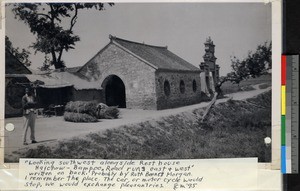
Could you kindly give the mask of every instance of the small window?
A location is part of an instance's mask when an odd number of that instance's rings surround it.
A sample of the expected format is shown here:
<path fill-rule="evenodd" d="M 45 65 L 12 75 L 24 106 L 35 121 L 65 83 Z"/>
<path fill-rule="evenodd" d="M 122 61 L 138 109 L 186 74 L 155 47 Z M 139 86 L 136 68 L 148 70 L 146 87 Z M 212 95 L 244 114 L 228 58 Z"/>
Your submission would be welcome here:
<path fill-rule="evenodd" d="M 194 93 L 195 92 L 197 91 L 197 84 L 195 80 L 193 80 L 193 84 L 192 85 Z"/>
<path fill-rule="evenodd" d="M 166 81 L 165 79 L 164 86 L 164 92 L 166 96 L 169 96 L 170 94 L 170 84 L 167 79 Z"/>
<path fill-rule="evenodd" d="M 183 80 L 181 80 L 180 83 L 180 92 L 183 93 L 185 92 L 185 84 Z"/>

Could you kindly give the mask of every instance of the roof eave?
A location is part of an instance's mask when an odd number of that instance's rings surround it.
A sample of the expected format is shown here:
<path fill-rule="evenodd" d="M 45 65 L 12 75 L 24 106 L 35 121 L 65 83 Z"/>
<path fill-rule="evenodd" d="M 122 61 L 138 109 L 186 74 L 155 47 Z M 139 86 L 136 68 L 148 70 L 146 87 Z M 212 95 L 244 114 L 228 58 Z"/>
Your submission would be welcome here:
<path fill-rule="evenodd" d="M 96 87 L 84 88 L 86 87 L 82 88 L 75 87 L 73 88 L 77 91 L 90 90 L 96 90 L 100 91 L 104 89 L 102 88 L 94 88 Z"/>
<path fill-rule="evenodd" d="M 200 69 L 198 70 L 181 70 L 177 69 L 179 70 L 173 69 L 160 68 L 156 71 L 159 72 L 171 72 L 186 73 L 199 73 L 200 75 L 201 71 Z"/>

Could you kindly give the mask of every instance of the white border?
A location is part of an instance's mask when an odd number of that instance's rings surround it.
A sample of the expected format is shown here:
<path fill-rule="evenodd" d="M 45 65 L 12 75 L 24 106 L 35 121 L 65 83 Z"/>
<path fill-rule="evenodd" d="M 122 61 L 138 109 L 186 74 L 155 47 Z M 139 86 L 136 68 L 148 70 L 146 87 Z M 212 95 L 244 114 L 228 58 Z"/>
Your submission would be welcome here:
<path fill-rule="evenodd" d="M 280 83 L 281 81 L 281 68 L 280 68 L 282 48 L 281 49 L 282 41 L 282 13 L 281 8 L 282 4 L 281 0 L 213 0 L 172 0 L 174 1 L 166 0 L 147 0 L 143 1 L 139 0 L 129 0 L 131 1 L 123 0 L 115 0 L 114 2 L 118 3 L 133 2 L 140 2 L 144 3 L 149 2 L 174 2 L 191 3 L 196 2 L 203 3 L 201 2 L 212 3 L 272 3 L 272 163 L 260 163 L 259 166 L 260 168 L 269 169 L 280 169 L 280 147 L 281 143 L 280 136 L 281 121 L 280 111 L 281 89 Z M 4 106 L 0 105 L 0 125 L 0 168 L 18 168 L 18 164 L 14 164 L 8 163 L 3 164 L 4 156 L 4 143 L 3 139 L 4 133 Z M 1 87 L 5 87 L 5 67 L 4 60 L 5 54 L 4 49 L 4 44 L 2 40 L 4 41 L 5 31 L 5 24 L 3 16 L 1 20 L 2 25 L 2 29 L 0 29 L 1 40 L 0 41 L 1 45 L 0 46 L 0 72 L 1 76 L 0 81 L 0 87 Z M 63 2 L 91 2 L 91 0 L 63 0 Z M 0 93 L 0 103 L 5 103 L 4 96 L 4 88 L 2 90 Z M 28 0 L 27 1 L 17 0 L 7 0 L 6 3 L 17 2 L 33 2 Z M 2 16 L 5 12 L 4 0 L 2 0 L 1 5 Z M 34 2 L 45 2 L 44 0 L 35 0 Z M 100 2 L 112 2 L 107 0 L 104 0 Z M 58 1 L 51 1 L 54 2 L 60 2 Z"/>

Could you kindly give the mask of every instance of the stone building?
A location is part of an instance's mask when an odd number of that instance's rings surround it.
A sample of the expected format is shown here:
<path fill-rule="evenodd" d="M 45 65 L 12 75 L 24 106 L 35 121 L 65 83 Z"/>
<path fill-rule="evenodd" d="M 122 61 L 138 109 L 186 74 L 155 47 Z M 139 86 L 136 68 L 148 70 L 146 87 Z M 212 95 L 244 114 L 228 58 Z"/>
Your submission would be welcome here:
<path fill-rule="evenodd" d="M 204 61 L 205 62 L 201 62 L 200 66 L 201 74 L 201 83 L 203 84 L 202 89 L 203 92 L 208 94 L 214 92 L 215 90 L 214 88 L 219 81 L 219 71 L 220 67 L 216 63 L 217 58 L 215 56 L 215 46 L 213 42 L 210 37 L 208 38 L 207 38 L 205 44 L 204 42 L 205 48 L 205 53 L 203 57 Z"/>
<path fill-rule="evenodd" d="M 200 81 L 200 69 L 189 63 L 183 59 L 171 52 L 165 47 L 148 45 L 143 43 L 134 42 L 110 36 L 110 42 L 83 66 L 78 72 L 87 77 L 90 81 L 97 82 L 102 88 L 103 102 L 109 105 L 117 105 L 123 108 L 156 109 L 163 109 L 176 107 L 199 103 L 201 94 Z"/>
<path fill-rule="evenodd" d="M 131 108 L 159 110 L 189 105 L 201 102 L 201 91 L 210 94 L 219 79 L 219 67 L 216 63 L 216 58 L 214 55 L 214 44 L 209 37 L 205 43 L 205 50 L 204 61 L 200 65 L 200 69 L 189 63 L 173 53 L 166 47 L 149 45 L 110 36 L 110 42 L 102 49 L 82 67 L 68 68 L 64 71 L 53 71 L 49 73 L 41 74 L 34 74 L 8 52 L 6 52 L 6 83 L 5 116 L 16 116 L 22 114 L 21 102 L 21 98 L 24 94 L 24 87 L 32 83 L 40 82 L 36 89 L 36 94 L 39 100 L 40 107 L 46 108 L 50 105 L 63 105 L 70 101 L 94 101 L 105 103 L 110 106 L 118 106 L 121 108 Z"/>

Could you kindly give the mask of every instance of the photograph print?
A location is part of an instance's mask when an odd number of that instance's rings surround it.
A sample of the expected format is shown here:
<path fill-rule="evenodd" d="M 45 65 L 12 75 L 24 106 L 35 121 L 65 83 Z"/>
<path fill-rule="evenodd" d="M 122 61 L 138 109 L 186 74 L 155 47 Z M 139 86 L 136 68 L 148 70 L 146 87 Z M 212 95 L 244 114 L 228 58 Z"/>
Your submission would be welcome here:
<path fill-rule="evenodd" d="M 5 125 L 15 128 L 4 128 L 4 162 L 17 164 L 20 158 L 116 159 L 193 159 L 257 157 L 259 162 L 271 162 L 271 86 L 272 66 L 271 5 L 262 3 L 82 3 L 48 3 L 5 3 L 5 10 L 5 53 L 5 120 Z"/>

